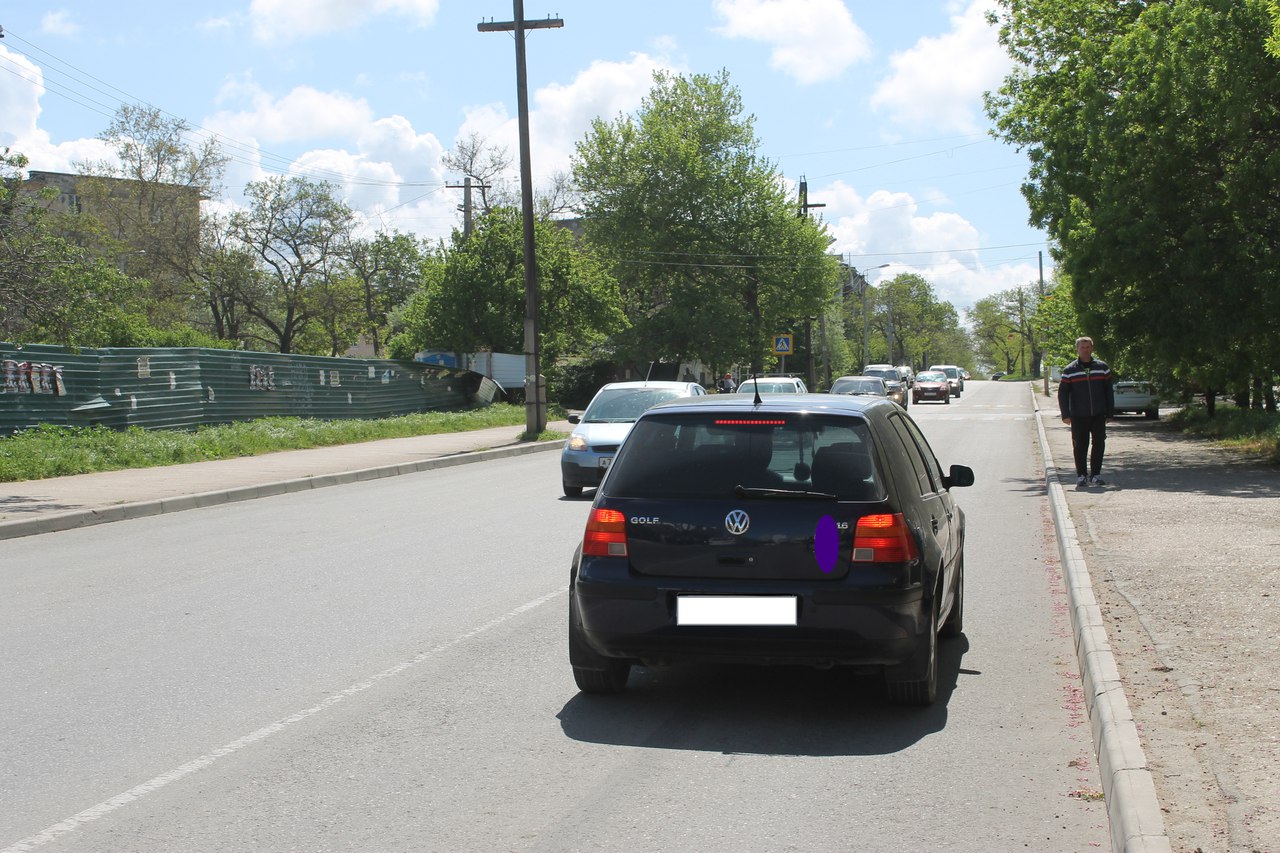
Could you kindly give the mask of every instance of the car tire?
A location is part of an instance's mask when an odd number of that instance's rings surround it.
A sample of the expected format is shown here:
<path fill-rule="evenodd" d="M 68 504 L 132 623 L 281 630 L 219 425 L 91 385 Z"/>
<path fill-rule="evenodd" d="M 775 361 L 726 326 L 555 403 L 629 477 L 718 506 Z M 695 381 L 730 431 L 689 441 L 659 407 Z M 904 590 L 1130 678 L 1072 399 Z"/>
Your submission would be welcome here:
<path fill-rule="evenodd" d="M 932 705 L 936 699 L 938 676 L 938 599 L 936 595 L 930 605 L 930 620 L 923 664 L 923 672 L 918 672 L 919 677 L 900 680 L 893 677 L 896 673 L 890 673 L 886 681 L 886 690 L 889 701 L 893 704 L 902 706 L 923 707 Z M 912 661 L 910 665 L 921 666 L 920 662 Z"/>
<path fill-rule="evenodd" d="M 582 636 L 575 595 L 571 589 L 569 615 L 569 641 L 570 661 L 575 682 L 581 693 L 608 695 L 620 694 L 625 691 L 632 664 L 628 660 L 604 657 L 590 648 Z"/>
<path fill-rule="evenodd" d="M 941 636 L 945 638 L 954 638 L 960 636 L 963 632 L 964 567 L 963 555 L 960 556 L 957 574 L 955 596 L 951 611 L 941 628 Z"/>
<path fill-rule="evenodd" d="M 1157 408 L 1153 408 L 1145 411 L 1145 415 L 1146 419 L 1158 419 L 1159 415 Z"/>
<path fill-rule="evenodd" d="M 573 486 L 566 483 L 562 483 L 563 494 L 568 497 L 580 497 L 583 491 L 583 486 Z"/>

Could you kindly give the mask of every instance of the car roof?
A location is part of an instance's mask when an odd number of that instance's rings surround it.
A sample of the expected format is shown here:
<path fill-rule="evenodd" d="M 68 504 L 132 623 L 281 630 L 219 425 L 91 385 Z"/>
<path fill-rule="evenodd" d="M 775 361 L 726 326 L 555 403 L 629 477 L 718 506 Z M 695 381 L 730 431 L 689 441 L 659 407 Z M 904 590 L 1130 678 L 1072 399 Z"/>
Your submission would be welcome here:
<path fill-rule="evenodd" d="M 699 383 L 684 381 L 642 380 L 630 380 L 607 383 L 599 390 L 625 388 L 642 389 L 660 389 L 683 390 Z"/>
<path fill-rule="evenodd" d="M 886 412 L 897 410 L 897 405 L 885 397 L 865 397 L 812 393 L 803 394 L 769 395 L 762 396 L 760 404 L 755 404 L 751 395 L 708 395 L 697 397 L 680 398 L 658 404 L 646 411 L 642 418 L 658 413 L 687 412 L 714 412 L 724 410 L 755 412 L 791 412 L 865 415 L 874 410 L 882 409 Z"/>

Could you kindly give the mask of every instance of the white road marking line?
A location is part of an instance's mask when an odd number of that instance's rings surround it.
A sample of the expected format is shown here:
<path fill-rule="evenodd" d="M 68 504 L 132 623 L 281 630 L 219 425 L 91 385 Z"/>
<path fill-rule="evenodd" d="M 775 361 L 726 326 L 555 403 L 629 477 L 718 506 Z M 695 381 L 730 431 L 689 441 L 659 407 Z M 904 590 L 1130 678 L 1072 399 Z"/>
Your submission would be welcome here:
<path fill-rule="evenodd" d="M 320 713 L 333 706 L 372 687 L 379 682 L 399 674 L 456 645 L 488 631 L 567 592 L 567 588 L 544 595 L 517 607 L 481 626 L 393 666 L 326 698 L 318 704 L 275 722 L 87 809 L 36 834 L 7 846 L 0 853 L 20 853 L 40 847 L 151 793 L 211 765 L 216 761 Z"/>

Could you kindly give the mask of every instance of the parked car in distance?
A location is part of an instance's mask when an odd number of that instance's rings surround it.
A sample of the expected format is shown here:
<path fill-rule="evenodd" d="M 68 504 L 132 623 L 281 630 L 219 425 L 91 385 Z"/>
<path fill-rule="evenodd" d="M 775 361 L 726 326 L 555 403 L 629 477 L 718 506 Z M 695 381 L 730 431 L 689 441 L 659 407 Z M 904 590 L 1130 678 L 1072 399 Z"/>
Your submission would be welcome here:
<path fill-rule="evenodd" d="M 917 374 L 912 391 L 912 403 L 918 403 L 922 400 L 933 400 L 949 404 L 952 396 L 950 384 L 946 375 L 939 371 L 923 371 Z"/>
<path fill-rule="evenodd" d="M 567 420 L 576 425 L 562 451 L 561 464 L 563 493 L 576 498 L 584 489 L 597 487 L 622 442 L 641 413 L 653 405 L 676 397 L 706 396 L 706 389 L 694 382 L 664 381 L 626 381 L 606 384 L 599 389 L 581 416 L 570 413 Z"/>
<path fill-rule="evenodd" d="M 952 396 L 960 397 L 964 389 L 964 376 L 960 367 L 953 365 L 932 365 L 927 369 L 930 371 L 935 371 L 944 373 L 949 384 Z"/>
<path fill-rule="evenodd" d="M 890 701 L 905 705 L 931 705 L 937 694 L 939 639 L 963 633 L 965 515 L 951 490 L 974 483 L 973 470 L 960 464 L 943 469 L 917 425 L 904 410 L 885 399 L 834 394 L 771 395 L 758 404 L 743 395 L 716 395 L 672 401 L 646 411 L 637 422 L 596 494 L 570 569 L 568 645 L 571 668 L 579 689 L 588 693 L 623 693 L 633 664 L 654 667 L 690 662 L 839 666 L 882 674 Z"/>
<path fill-rule="evenodd" d="M 1128 412 L 1140 413 L 1149 419 L 1156 419 L 1159 415 L 1159 397 L 1151 381 L 1120 379 L 1114 385 L 1115 413 Z"/>
<path fill-rule="evenodd" d="M 885 381 L 877 376 L 842 376 L 833 381 L 828 393 L 837 394 L 844 394 L 856 396 L 869 396 L 890 397 Z"/>
<path fill-rule="evenodd" d="M 808 390 L 803 380 L 797 377 L 783 376 L 762 376 L 753 378 L 744 379 L 737 389 L 736 393 L 754 395 L 758 390 L 760 394 L 786 394 L 807 393 Z"/>
<path fill-rule="evenodd" d="M 1007 374 L 1001 372 L 997 372 L 990 375 L 992 376 L 989 378 L 993 381 L 998 381 Z"/>
<path fill-rule="evenodd" d="M 880 378 L 883 382 L 888 396 L 904 408 L 908 406 L 907 388 L 902 382 L 897 368 L 890 365 L 868 365 L 861 376 Z M 834 382 L 831 390 L 835 392 Z"/>

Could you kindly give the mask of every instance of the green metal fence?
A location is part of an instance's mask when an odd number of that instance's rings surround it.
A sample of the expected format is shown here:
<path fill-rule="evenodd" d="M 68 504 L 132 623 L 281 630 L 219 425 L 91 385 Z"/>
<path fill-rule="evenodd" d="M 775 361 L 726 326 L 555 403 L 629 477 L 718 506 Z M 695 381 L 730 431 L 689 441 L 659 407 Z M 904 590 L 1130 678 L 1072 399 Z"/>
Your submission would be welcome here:
<path fill-rule="evenodd" d="M 310 356 L 195 348 L 122 348 L 70 350 L 49 345 L 14 345 L 0 342 L 0 436 L 41 424 L 70 425 L 102 424 L 115 428 L 179 429 L 272 416 L 292 416 L 322 419 L 369 419 L 426 411 L 460 409 L 469 405 L 490 403 L 501 396 L 501 388 L 489 378 L 470 371 L 415 362 Z"/>

